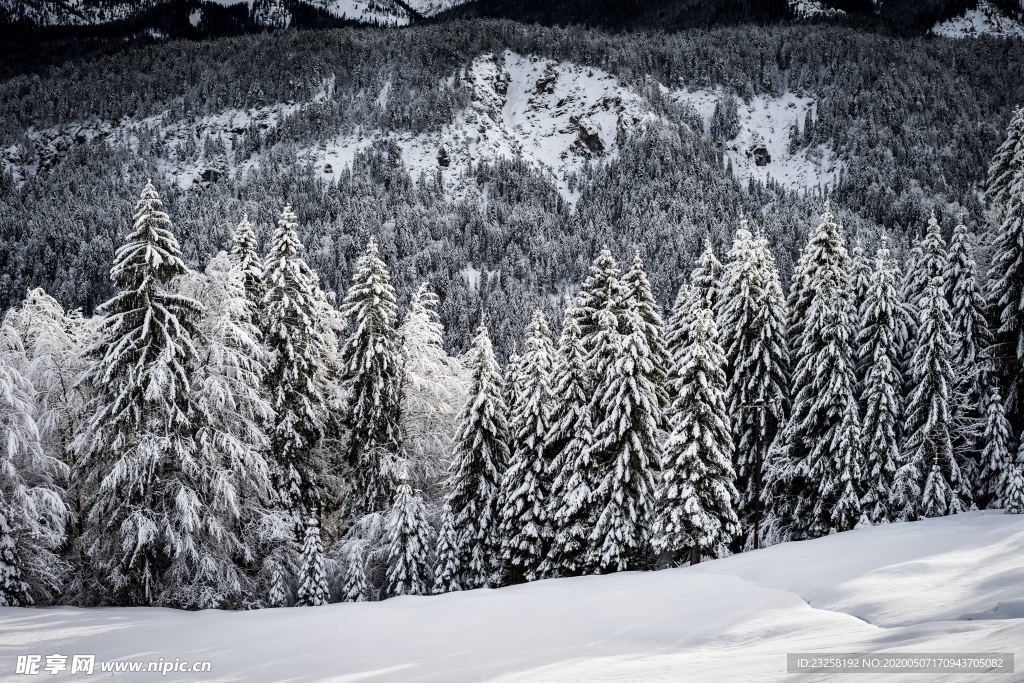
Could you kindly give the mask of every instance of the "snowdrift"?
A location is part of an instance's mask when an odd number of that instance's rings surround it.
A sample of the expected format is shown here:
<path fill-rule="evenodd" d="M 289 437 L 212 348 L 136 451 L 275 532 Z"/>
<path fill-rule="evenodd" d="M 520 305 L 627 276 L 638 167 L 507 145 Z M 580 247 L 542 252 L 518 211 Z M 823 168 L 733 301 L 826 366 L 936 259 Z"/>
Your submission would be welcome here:
<path fill-rule="evenodd" d="M 154 608 L 90 609 L 0 609 L 0 679 L 29 680 L 14 674 L 17 654 L 96 654 L 98 660 L 209 660 L 211 674 L 122 674 L 118 680 L 331 681 L 606 680 L 720 680 L 727 676 L 773 681 L 787 678 L 785 652 L 814 651 L 849 652 L 1016 652 L 1018 673 L 1024 670 L 1024 518 L 987 510 L 939 519 L 858 530 L 811 541 L 783 545 L 682 569 L 553 580 L 495 590 L 479 590 L 432 597 L 406 597 L 381 602 L 245 612 L 184 612 Z M 985 676 L 985 681 L 1022 680 L 1019 674 Z M 927 680 L 956 680 L 955 676 L 930 675 Z M 861 673 L 857 681 L 885 680 Z"/>

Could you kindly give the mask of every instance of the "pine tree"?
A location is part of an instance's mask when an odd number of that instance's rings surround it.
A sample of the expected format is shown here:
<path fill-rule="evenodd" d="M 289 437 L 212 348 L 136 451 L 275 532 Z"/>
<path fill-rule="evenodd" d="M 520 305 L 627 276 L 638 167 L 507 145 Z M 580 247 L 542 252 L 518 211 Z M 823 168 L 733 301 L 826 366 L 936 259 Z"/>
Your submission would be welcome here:
<path fill-rule="evenodd" d="M 388 551 L 388 565 L 385 590 L 387 596 L 410 595 L 427 595 L 430 591 L 430 550 L 431 546 L 430 531 L 422 498 L 413 494 L 410 486 L 404 482 L 398 488 L 387 522 L 386 544 Z"/>
<path fill-rule="evenodd" d="M 513 417 L 519 410 L 525 396 L 524 389 L 523 357 L 518 353 L 514 351 L 509 355 L 505 368 L 504 375 L 503 399 L 507 412 L 507 419 L 509 423 L 509 449 L 511 454 L 514 445 L 515 429 L 512 423 Z"/>
<path fill-rule="evenodd" d="M 669 397 L 663 388 L 672 362 L 672 357 L 665 342 L 663 324 L 641 256 L 637 249 L 629 271 L 622 278 L 624 300 L 637 314 L 641 322 L 651 356 L 652 368 L 650 379 L 659 390 L 659 399 L 663 408 L 667 407 Z"/>
<path fill-rule="evenodd" d="M 283 607 L 287 606 L 287 592 L 284 574 L 280 566 L 275 564 L 274 568 L 271 575 L 270 590 L 267 603 L 269 607 Z"/>
<path fill-rule="evenodd" d="M 298 579 L 297 606 L 317 606 L 326 604 L 329 596 L 324 563 L 324 554 L 320 531 L 319 523 L 315 516 L 311 516 L 306 520 Z"/>
<path fill-rule="evenodd" d="M 661 419 L 656 388 L 649 380 L 650 354 L 639 318 L 632 310 L 623 312 L 625 334 L 618 332 L 619 321 L 611 310 L 604 310 L 600 318 L 600 327 L 595 346 L 595 368 L 600 368 L 591 406 L 595 420 L 592 456 L 601 479 L 592 493 L 598 516 L 590 538 L 589 566 L 602 573 L 640 567 L 648 550 L 650 524 L 653 520 L 654 473 L 661 465 L 661 448 L 657 435 L 657 427 Z"/>
<path fill-rule="evenodd" d="M 761 545 L 761 510 L 760 503 L 765 457 L 784 419 L 787 402 L 788 358 L 785 303 L 776 264 L 765 239 L 751 234 L 744 219 L 741 224 L 729 253 L 723 281 L 719 318 L 728 384 L 727 392 L 738 492 L 737 511 L 749 531 L 747 544 L 755 548 Z"/>
<path fill-rule="evenodd" d="M 270 440 L 270 453 L 275 469 L 276 486 L 280 503 L 291 519 L 296 543 L 301 543 L 305 533 L 305 518 L 321 505 L 317 472 L 322 469 L 314 456 L 324 433 L 326 398 L 325 393 L 327 348 L 318 327 L 322 296 L 317 277 L 300 255 L 303 248 L 297 233 L 297 219 L 289 205 L 282 212 L 264 266 L 264 279 L 267 288 L 262 312 L 263 338 L 271 354 L 271 361 L 265 379 L 274 416 L 267 430 Z"/>
<path fill-rule="evenodd" d="M 580 288 L 577 305 L 573 310 L 580 332 L 584 347 L 590 357 L 594 352 L 597 336 L 600 332 L 599 319 L 602 311 L 607 309 L 615 313 L 621 310 L 625 293 L 621 280 L 621 272 L 608 247 L 604 246 L 589 268 L 587 276 Z"/>
<path fill-rule="evenodd" d="M 474 340 L 469 363 L 472 373 L 468 399 L 459 418 L 459 428 L 454 447 L 448 501 L 451 507 L 459 552 L 459 584 L 465 588 L 485 587 L 492 584 L 494 571 L 493 563 L 496 535 L 498 486 L 509 459 L 506 410 L 502 396 L 502 378 L 494 356 L 488 331 L 482 323 Z"/>
<path fill-rule="evenodd" d="M 507 581 L 511 583 L 534 580 L 551 540 L 553 533 L 547 514 L 547 498 L 550 494 L 550 483 L 548 479 L 547 438 L 550 425 L 551 391 L 550 382 L 552 353 L 548 324 L 542 311 L 536 310 L 527 332 L 529 336 L 526 351 L 521 360 L 522 385 L 520 398 L 512 416 L 513 448 L 510 464 L 502 479 L 500 499 L 501 503 L 499 533 L 503 543 L 502 556 Z"/>
<path fill-rule="evenodd" d="M 167 577 L 220 576 L 231 556 L 221 551 L 238 543 L 233 531 L 225 528 L 218 514 L 221 465 L 196 443 L 195 426 L 206 418 L 194 399 L 192 380 L 197 371 L 200 305 L 192 299 L 172 292 L 172 282 L 188 273 L 153 183 L 147 183 L 136 209 L 132 231 L 117 252 L 110 275 L 118 292 L 98 309 L 101 318 L 95 344 L 89 349 L 90 366 L 84 379 L 93 390 L 87 421 L 73 443 L 78 457 L 75 482 L 88 499 L 87 521 L 81 540 L 83 550 L 105 583 L 104 588 L 112 602 L 136 605 L 171 604 L 176 587 Z"/>
<path fill-rule="evenodd" d="M 916 519 L 929 513 L 952 514 L 968 508 L 971 504 L 971 493 L 954 453 L 951 432 L 950 396 L 955 380 L 951 359 L 949 313 L 941 277 L 935 277 L 926 291 L 919 323 L 920 336 L 912 361 L 912 384 L 914 388 L 908 400 L 906 414 L 906 435 L 904 463 L 897 473 L 895 502 L 900 506 L 902 519 Z"/>
<path fill-rule="evenodd" d="M 437 538 L 435 557 L 434 581 L 432 593 L 439 594 L 460 591 L 458 558 L 459 552 L 453 518 L 450 507 L 446 502 L 441 511 L 441 523 Z"/>
<path fill-rule="evenodd" d="M 1008 474 L 1005 487 L 1002 495 L 1003 503 L 1007 513 L 1012 514 L 1024 514 L 1024 464 L 1021 463 L 1022 458 L 1018 454 L 1018 463 L 1014 465 Z"/>
<path fill-rule="evenodd" d="M 980 357 L 991 342 L 989 330 L 985 317 L 985 301 L 977 280 L 977 269 L 974 257 L 973 236 L 964 224 L 960 222 L 955 229 L 949 252 L 946 279 L 950 286 L 951 314 L 951 330 L 953 334 L 953 358 L 954 366 L 967 383 L 966 390 L 968 401 L 975 406 L 980 399 L 983 388 L 978 381 L 981 374 Z"/>
<path fill-rule="evenodd" d="M 998 207 L 1009 203 L 1010 195 L 1018 174 L 1024 171 L 1024 107 L 1016 107 L 1014 111 L 1007 132 L 1006 138 L 997 150 L 989 167 L 986 193 L 988 201 L 994 206 Z"/>
<path fill-rule="evenodd" d="M 363 562 L 361 558 L 353 554 L 346 567 L 342 589 L 342 601 L 347 602 L 365 602 L 369 600 L 369 590 L 367 584 Z"/>
<path fill-rule="evenodd" d="M 341 351 L 342 382 L 349 406 L 348 422 L 350 429 L 346 459 L 355 472 L 354 497 L 351 512 L 356 517 L 386 509 L 390 506 L 397 484 L 395 463 L 403 447 L 399 419 L 401 404 L 401 372 L 395 295 L 386 266 L 379 256 L 376 240 L 371 239 L 356 266 L 351 285 L 339 309 L 353 328 Z"/>
<path fill-rule="evenodd" d="M 720 298 L 719 290 L 723 272 L 723 267 L 715 254 L 710 240 L 706 240 L 704 249 L 698 258 L 690 277 L 691 284 L 704 302 L 713 312 L 717 312 Z"/>
<path fill-rule="evenodd" d="M 245 215 L 233 233 L 231 252 L 231 259 L 242 275 L 245 294 L 252 306 L 253 316 L 257 315 L 264 298 L 266 289 L 264 280 L 263 263 L 258 252 L 258 244 L 254 228 Z M 254 316 L 253 322 L 257 321 Z"/>
<path fill-rule="evenodd" d="M 865 254 L 862 241 L 857 239 L 851 252 L 851 271 L 854 315 L 852 319 L 855 331 L 861 329 L 860 313 L 868 294 L 872 277 L 872 267 L 869 259 Z M 858 372 L 858 382 L 863 382 L 864 376 Z"/>
<path fill-rule="evenodd" d="M 685 282 L 679 288 L 665 331 L 665 341 L 669 354 L 670 362 L 666 385 L 667 393 L 670 400 L 674 398 L 677 392 L 676 382 L 677 378 L 672 374 L 674 369 L 679 366 L 680 359 L 691 342 L 691 332 L 692 324 L 696 311 L 701 307 L 702 301 L 701 296 L 693 286 Z"/>
<path fill-rule="evenodd" d="M 997 389 L 991 388 L 986 393 L 983 399 L 984 426 L 982 436 L 983 448 L 980 455 L 979 480 L 980 487 L 975 490 L 976 497 L 979 507 L 997 508 L 1005 506 L 1001 496 L 1005 489 L 1007 478 L 1013 466 L 1013 454 L 1011 448 L 1011 435 L 1003 401 Z"/>
<path fill-rule="evenodd" d="M 718 332 L 710 309 L 700 308 L 695 316 L 692 342 L 675 373 L 679 378 L 679 391 L 670 409 L 671 433 L 665 445 L 666 466 L 658 500 L 655 548 L 676 557 L 685 549 L 690 549 L 690 564 L 696 564 L 704 556 L 716 557 L 741 529 L 732 503 L 737 497 L 731 454 L 732 445 L 725 402 L 726 383 L 724 354 L 718 343 Z"/>

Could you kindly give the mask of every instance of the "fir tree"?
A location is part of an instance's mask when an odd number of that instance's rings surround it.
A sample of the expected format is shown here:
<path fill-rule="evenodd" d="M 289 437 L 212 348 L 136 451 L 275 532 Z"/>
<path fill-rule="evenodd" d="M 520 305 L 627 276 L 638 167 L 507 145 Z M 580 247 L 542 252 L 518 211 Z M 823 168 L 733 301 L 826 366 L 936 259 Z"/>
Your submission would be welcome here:
<path fill-rule="evenodd" d="M 737 497 L 730 451 L 732 445 L 725 402 L 726 382 L 724 370 L 725 356 L 717 341 L 718 332 L 710 310 L 702 307 L 695 316 L 692 342 L 675 373 L 679 378 L 679 391 L 670 409 L 671 433 L 665 445 L 666 466 L 659 497 L 655 547 L 675 557 L 689 548 L 691 565 L 698 563 L 704 555 L 716 557 L 741 529 L 732 503 Z"/>
<path fill-rule="evenodd" d="M 356 517 L 390 507 L 397 483 L 395 465 L 402 447 L 399 419 L 401 404 L 401 373 L 395 295 L 386 266 L 380 258 L 376 241 L 371 239 L 356 266 L 351 285 L 339 309 L 353 327 L 341 350 L 342 381 L 349 407 L 347 418 L 350 429 L 346 459 L 355 472 L 355 500 L 350 510 Z"/>
<path fill-rule="evenodd" d="M 602 311 L 607 310 L 617 313 L 621 310 L 625 293 L 621 280 L 621 272 L 608 247 L 604 246 L 589 268 L 587 276 L 580 288 L 578 303 L 573 312 L 580 330 L 581 338 L 589 356 L 594 353 L 597 336 L 600 332 L 599 319 Z"/>
<path fill-rule="evenodd" d="M 388 565 L 385 590 L 387 596 L 410 595 L 428 595 L 430 586 L 430 528 L 426 518 L 426 512 L 422 499 L 412 493 L 410 485 L 403 483 L 398 488 L 387 522 L 386 544 L 388 551 Z"/>
<path fill-rule="evenodd" d="M 997 389 L 991 388 L 986 393 L 983 400 L 984 425 L 982 435 L 983 448 L 981 452 L 978 482 L 980 486 L 974 491 L 979 507 L 997 508 L 1005 506 L 1002 497 L 1008 475 L 1013 466 L 1013 453 L 1011 449 L 1011 435 L 1003 401 Z"/>
<path fill-rule="evenodd" d="M 977 269 L 974 257 L 973 236 L 964 224 L 960 222 L 955 229 L 948 256 L 948 266 L 946 278 L 950 288 L 951 314 L 950 324 L 953 335 L 953 365 L 967 384 L 965 388 L 970 404 L 977 405 L 983 389 L 978 380 L 981 375 L 980 356 L 988 347 L 991 341 L 989 329 L 985 319 L 985 306 L 983 294 L 977 280 Z"/>
<path fill-rule="evenodd" d="M 297 606 L 317 606 L 326 604 L 329 596 L 324 563 L 324 554 L 320 531 L 319 523 L 315 516 L 310 516 L 307 520 L 305 527 L 298 579 Z"/>
<path fill-rule="evenodd" d="M 625 335 L 619 332 L 616 316 L 610 309 L 601 313 L 600 329 L 595 346 L 595 367 L 603 370 L 598 376 L 591 404 L 595 422 L 592 458 L 601 478 L 592 494 L 598 515 L 590 539 L 589 566 L 602 573 L 640 567 L 648 550 L 650 524 L 653 520 L 654 473 L 661 463 L 661 448 L 657 436 L 657 427 L 661 419 L 656 388 L 649 380 L 651 363 L 650 354 L 639 318 L 631 311 L 624 312 Z"/>
<path fill-rule="evenodd" d="M 342 589 L 342 601 L 347 602 L 364 602 L 369 600 L 369 593 L 362 559 L 355 554 L 353 554 L 346 567 Z"/>
<path fill-rule="evenodd" d="M 460 591 L 458 558 L 459 552 L 453 518 L 450 506 L 445 502 L 441 514 L 441 523 L 437 538 L 435 557 L 434 580 L 432 594 L 439 594 Z"/>
<path fill-rule="evenodd" d="M 717 312 L 720 298 L 720 287 L 723 271 L 723 267 L 715 254 L 710 240 L 706 240 L 704 249 L 698 258 L 690 277 L 690 282 L 707 307 L 709 307 L 713 312 Z"/>
<path fill-rule="evenodd" d="M 997 150 L 989 167 L 986 194 L 987 198 L 992 205 L 998 207 L 1008 204 L 1018 174 L 1024 171 L 1024 107 L 1016 107 L 1014 111 L 1007 132 L 1006 138 Z"/>
<path fill-rule="evenodd" d="M 465 588 L 485 587 L 491 585 L 495 568 L 493 564 L 496 536 L 498 487 L 509 459 L 506 410 L 502 396 L 502 378 L 494 356 L 488 331 L 482 323 L 474 340 L 469 362 L 472 373 L 468 399 L 459 418 L 459 428 L 454 447 L 448 501 L 451 507 L 459 552 L 459 584 Z"/>
<path fill-rule="evenodd" d="M 851 252 L 851 268 L 853 303 L 854 315 L 852 319 L 854 331 L 861 329 L 860 312 L 867 298 L 872 278 L 872 267 L 870 259 L 866 256 L 861 239 L 857 239 Z M 864 375 L 858 373 L 858 383 L 863 381 Z"/>
<path fill-rule="evenodd" d="M 270 589 L 267 602 L 269 607 L 283 607 L 287 605 L 287 591 L 284 574 L 280 566 L 276 564 L 271 574 Z"/>
<path fill-rule="evenodd" d="M 670 360 L 666 386 L 669 399 L 673 399 L 677 392 L 675 384 L 677 379 L 672 373 L 679 365 L 682 355 L 691 343 L 691 331 L 694 315 L 701 306 L 702 302 L 701 296 L 691 284 L 684 282 L 679 289 L 665 331 L 665 340 Z"/>
<path fill-rule="evenodd" d="M 1024 464 L 1019 462 L 1012 467 L 1008 474 L 1002 497 L 1003 503 L 1007 513 L 1012 514 L 1024 514 Z M 1018 461 L 1023 460 L 1018 455 Z"/>
<path fill-rule="evenodd" d="M 251 303 L 254 317 L 258 312 L 265 294 L 265 286 L 262 260 L 259 256 L 257 239 L 254 228 L 245 215 L 236 228 L 232 238 L 231 255 L 232 260 L 242 275 L 244 289 L 246 296 Z"/>
<path fill-rule="evenodd" d="M 664 338 L 663 322 L 653 295 L 651 285 L 644 268 L 644 263 L 638 250 L 636 251 L 630 268 L 622 279 L 625 303 L 635 311 L 641 322 L 651 356 L 652 368 L 650 379 L 658 388 L 662 408 L 667 407 L 668 396 L 664 389 L 664 385 L 672 359 Z"/>
<path fill-rule="evenodd" d="M 551 402 L 550 378 L 552 361 L 552 353 L 547 322 L 543 312 L 536 310 L 527 331 L 529 335 L 526 351 L 521 361 L 522 385 L 520 398 L 512 417 L 513 446 L 511 462 L 502 480 L 500 499 L 501 503 L 499 534 L 503 542 L 502 555 L 507 582 L 534 581 L 553 534 L 547 515 L 547 498 L 550 492 L 546 454 Z"/>

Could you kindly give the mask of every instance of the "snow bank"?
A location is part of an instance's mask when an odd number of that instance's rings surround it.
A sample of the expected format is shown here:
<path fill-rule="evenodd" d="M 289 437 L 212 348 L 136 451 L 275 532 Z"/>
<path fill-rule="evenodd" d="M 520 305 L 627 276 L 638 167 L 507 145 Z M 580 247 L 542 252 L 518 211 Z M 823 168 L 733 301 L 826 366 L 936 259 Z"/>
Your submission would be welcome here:
<path fill-rule="evenodd" d="M 940 36 L 955 38 L 967 38 L 985 35 L 1006 38 L 1024 38 L 1024 23 L 1005 14 L 987 0 L 979 0 L 976 8 L 968 8 L 964 14 L 938 23 L 933 27 L 932 32 Z"/>
<path fill-rule="evenodd" d="M 785 653 L 800 651 L 932 652 L 1017 651 L 1018 668 L 1024 664 L 1024 519 L 995 512 L 974 512 L 947 518 L 858 530 L 812 541 L 786 544 L 688 568 L 546 581 L 496 590 L 478 590 L 441 596 L 238 613 L 209 611 L 191 613 L 158 609 L 0 609 L 0 678 L 13 672 L 16 654 L 95 653 L 99 660 L 187 659 L 212 661 L 212 673 L 203 680 L 384 680 L 453 681 L 487 679 L 507 681 L 626 680 L 720 680 L 737 675 L 772 681 L 785 678 Z M 991 675 L 984 680 L 1021 680 L 1010 675 Z M 886 680 L 862 673 L 857 681 Z M 166 680 L 185 680 L 185 674 L 170 674 Z M 930 675 L 928 681 L 955 678 Z"/>

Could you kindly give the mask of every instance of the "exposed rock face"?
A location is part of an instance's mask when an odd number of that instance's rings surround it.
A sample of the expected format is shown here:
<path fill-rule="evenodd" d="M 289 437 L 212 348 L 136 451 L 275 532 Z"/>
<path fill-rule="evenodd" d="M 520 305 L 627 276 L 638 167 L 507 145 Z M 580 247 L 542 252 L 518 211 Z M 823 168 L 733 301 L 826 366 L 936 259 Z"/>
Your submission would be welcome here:
<path fill-rule="evenodd" d="M 761 145 L 755 147 L 750 151 L 756 165 L 761 167 L 766 166 L 771 163 L 771 155 L 765 146 Z"/>

